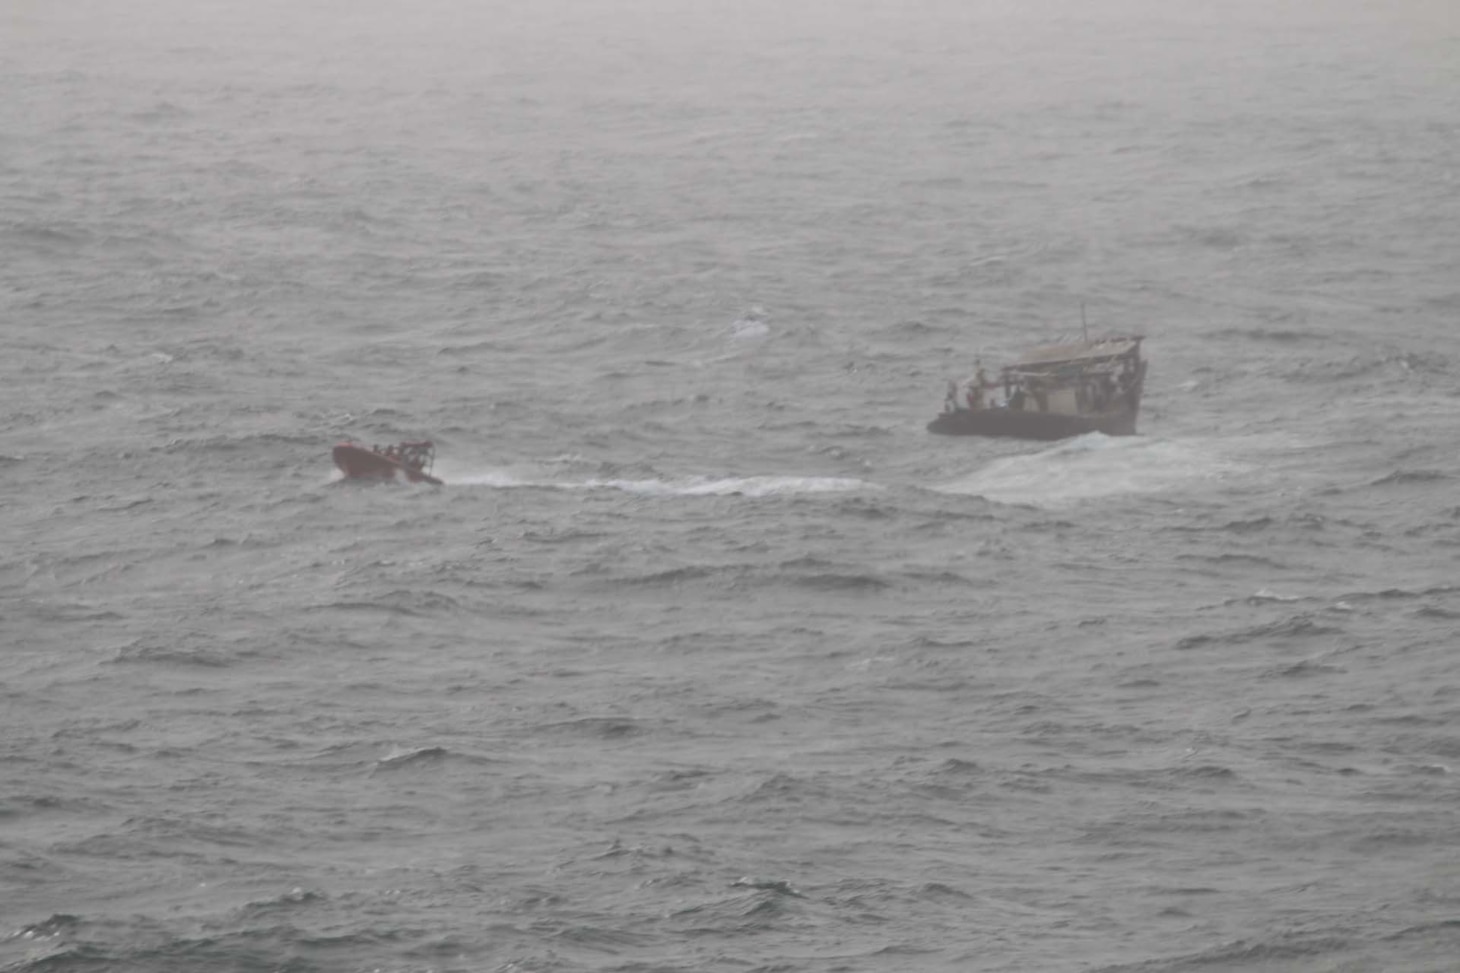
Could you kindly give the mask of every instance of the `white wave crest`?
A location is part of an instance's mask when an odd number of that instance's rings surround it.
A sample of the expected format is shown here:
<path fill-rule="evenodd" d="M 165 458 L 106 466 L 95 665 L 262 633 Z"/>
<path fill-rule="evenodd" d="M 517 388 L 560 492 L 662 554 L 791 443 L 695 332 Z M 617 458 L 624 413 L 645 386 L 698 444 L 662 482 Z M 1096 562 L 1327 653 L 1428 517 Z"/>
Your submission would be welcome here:
<path fill-rule="evenodd" d="M 732 325 L 732 337 L 739 341 L 762 339 L 770 334 L 767 312 L 760 306 L 753 306 L 738 318 Z"/>

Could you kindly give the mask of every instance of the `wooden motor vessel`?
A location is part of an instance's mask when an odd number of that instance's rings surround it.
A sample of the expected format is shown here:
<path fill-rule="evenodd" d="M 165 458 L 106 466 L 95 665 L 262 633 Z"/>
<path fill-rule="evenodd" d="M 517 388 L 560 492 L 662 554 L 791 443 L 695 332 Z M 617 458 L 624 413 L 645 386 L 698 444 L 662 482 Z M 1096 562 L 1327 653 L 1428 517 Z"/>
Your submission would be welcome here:
<path fill-rule="evenodd" d="M 1142 335 L 1127 335 L 1092 339 L 1035 349 L 1001 370 L 997 378 L 989 379 L 980 365 L 973 376 L 960 382 L 950 381 L 943 411 L 927 426 L 929 431 L 937 434 L 1006 437 L 1036 440 L 1056 440 L 1093 432 L 1114 436 L 1135 435 L 1147 363 L 1141 355 Z"/>
<path fill-rule="evenodd" d="M 333 447 L 333 461 L 347 478 L 385 480 L 392 480 L 399 476 L 409 482 L 423 482 L 440 486 L 444 482 L 430 473 L 435 456 L 434 443 L 428 440 L 418 441 L 407 441 L 385 446 L 367 446 L 350 441 L 341 442 Z"/>

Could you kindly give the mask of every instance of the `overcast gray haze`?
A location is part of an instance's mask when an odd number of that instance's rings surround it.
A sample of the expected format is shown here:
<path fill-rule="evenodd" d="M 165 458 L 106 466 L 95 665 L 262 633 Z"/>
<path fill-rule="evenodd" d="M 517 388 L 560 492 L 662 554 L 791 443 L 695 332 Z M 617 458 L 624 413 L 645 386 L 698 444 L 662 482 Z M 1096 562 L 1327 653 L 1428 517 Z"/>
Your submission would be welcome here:
<path fill-rule="evenodd" d="M 1460 3 L 1429 0 L 0 0 L 0 973 L 794 973 L 951 971 L 1029 973 L 1454 973 L 1460 952 Z M 1144 335 L 1149 369 L 1138 435 L 1037 442 L 929 435 L 948 381 L 1082 329 Z M 346 481 L 330 461 L 334 443 L 433 439 L 443 487 Z"/>

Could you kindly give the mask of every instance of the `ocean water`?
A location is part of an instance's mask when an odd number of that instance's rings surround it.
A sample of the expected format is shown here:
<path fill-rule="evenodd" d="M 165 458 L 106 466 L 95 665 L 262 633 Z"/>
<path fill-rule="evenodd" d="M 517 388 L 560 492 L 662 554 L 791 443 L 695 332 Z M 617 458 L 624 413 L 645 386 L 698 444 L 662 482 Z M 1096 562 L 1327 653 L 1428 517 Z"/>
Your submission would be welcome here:
<path fill-rule="evenodd" d="M 1060 0 L 545 0 L 8 2 L 0 17 L 0 972 L 899 971 L 1388 973 L 1460 969 L 1460 457 L 1460 16 L 1444 2 Z M 1139 437 L 1027 443 L 929 436 L 946 381 L 1082 327 L 1144 334 L 1151 366 Z M 444 487 L 343 483 L 329 461 L 334 441 L 434 438 Z"/>

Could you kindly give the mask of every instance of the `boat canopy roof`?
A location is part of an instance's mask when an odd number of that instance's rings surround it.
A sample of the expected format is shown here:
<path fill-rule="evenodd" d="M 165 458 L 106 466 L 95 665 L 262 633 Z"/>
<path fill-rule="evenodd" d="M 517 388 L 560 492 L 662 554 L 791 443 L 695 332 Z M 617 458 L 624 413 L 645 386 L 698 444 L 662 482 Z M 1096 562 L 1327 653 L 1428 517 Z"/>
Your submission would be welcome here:
<path fill-rule="evenodd" d="M 1092 341 L 1050 346 L 1034 349 L 1022 356 L 1011 368 L 1015 370 L 1044 369 L 1061 365 L 1084 365 L 1128 357 L 1137 357 L 1143 336 L 1134 335 L 1097 339 Z"/>

